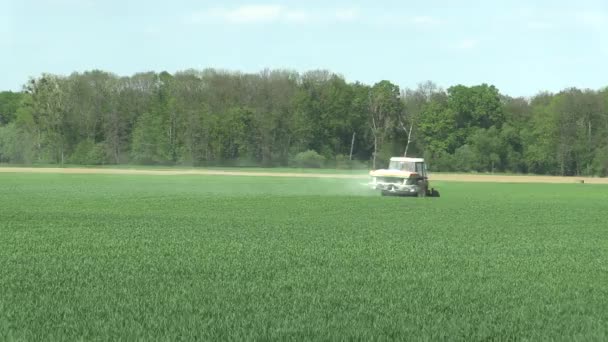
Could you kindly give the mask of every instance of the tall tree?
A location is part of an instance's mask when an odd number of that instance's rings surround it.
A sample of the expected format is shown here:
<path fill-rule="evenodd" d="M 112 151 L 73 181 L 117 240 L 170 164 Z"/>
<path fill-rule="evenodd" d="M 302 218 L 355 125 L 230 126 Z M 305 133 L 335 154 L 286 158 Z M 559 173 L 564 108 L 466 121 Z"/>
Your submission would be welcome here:
<path fill-rule="evenodd" d="M 54 75 L 47 74 L 43 74 L 39 79 L 31 79 L 26 86 L 26 92 L 32 96 L 34 116 L 36 123 L 40 128 L 53 155 L 53 159 L 63 165 L 66 158 L 67 139 L 70 132 L 70 124 L 68 116 L 70 103 L 68 101 L 69 84 L 65 78 Z"/>
<path fill-rule="evenodd" d="M 398 119 L 399 127 L 403 133 L 407 136 L 403 155 L 406 156 L 412 142 L 414 135 L 418 133 L 417 127 L 420 119 L 420 116 L 434 96 L 444 92 L 437 85 L 430 81 L 418 84 L 417 89 L 404 89 L 401 95 L 403 103 L 403 111 L 399 114 Z"/>
<path fill-rule="evenodd" d="M 372 157 L 372 168 L 376 169 L 376 161 L 379 149 L 382 146 L 391 126 L 395 123 L 395 119 L 402 110 L 402 104 L 400 100 L 400 94 L 399 87 L 385 80 L 375 84 L 370 90 L 369 97 L 369 123 L 373 138 L 374 151 Z"/>
<path fill-rule="evenodd" d="M 3 91 L 5 92 L 0 92 L 0 126 L 7 124 L 11 122 L 16 118 L 17 112 L 24 93 L 18 92 Z"/>

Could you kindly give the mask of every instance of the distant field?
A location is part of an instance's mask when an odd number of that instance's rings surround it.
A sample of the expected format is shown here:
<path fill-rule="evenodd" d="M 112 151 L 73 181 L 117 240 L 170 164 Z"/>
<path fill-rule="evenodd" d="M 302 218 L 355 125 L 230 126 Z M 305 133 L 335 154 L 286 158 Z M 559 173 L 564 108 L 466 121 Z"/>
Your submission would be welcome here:
<path fill-rule="evenodd" d="M 226 166 L 206 167 L 196 167 L 184 165 L 165 166 L 159 165 L 134 165 L 130 164 L 94 165 L 86 165 L 66 164 L 63 166 L 56 164 L 12 164 L 0 163 L 0 170 L 8 168 L 33 168 L 40 169 L 49 168 L 72 169 L 79 169 L 134 170 L 174 171 L 197 170 L 228 171 L 254 172 L 273 173 L 304 173 L 327 174 L 341 174 L 368 175 L 369 169 L 347 169 L 325 168 L 308 168 L 286 167 L 259 167 L 255 166 L 245 167 L 230 167 Z M 526 174 L 520 174 L 504 172 L 486 173 L 468 172 L 436 172 L 431 169 L 431 174 L 442 175 L 446 174 L 453 175 L 471 175 L 484 176 L 488 175 L 503 176 L 537 176 L 542 177 L 542 175 Z M 382 168 L 387 165 L 379 165 L 378 168 Z"/>
<path fill-rule="evenodd" d="M 0 168 L 10 168 L 14 167 L 29 168 L 54 168 L 77 169 L 101 169 L 140 170 L 153 170 L 164 171 L 187 170 L 216 170 L 252 172 L 294 173 L 351 174 L 367 174 L 370 170 L 360 169 L 346 169 L 324 168 L 306 168 L 284 167 L 202 167 L 184 166 L 138 165 L 121 164 L 119 165 L 65 165 L 62 167 L 56 164 L 26 164 L 22 165 L 12 164 L 0 164 Z"/>
<path fill-rule="evenodd" d="M 188 175 L 173 177 L 131 175 L 0 173 L 0 340 L 373 340 L 564 340 L 605 341 L 608 337 L 608 229 L 606 223 L 608 186 L 584 184 L 518 184 L 435 182 L 442 198 L 407 198 L 383 197 L 362 187 L 360 179 L 214 176 Z"/>
<path fill-rule="evenodd" d="M 66 167 L 20 166 L 0 166 L 0 173 L 50 173 L 73 174 L 122 174 L 145 175 L 216 175 L 277 177 L 320 178 L 338 178 L 369 179 L 369 171 L 365 170 L 313 169 L 277 168 L 197 168 L 175 167 L 129 167 L 124 165 L 105 167 L 82 167 L 72 166 Z M 437 173 L 431 172 L 428 177 L 433 181 L 483 182 L 518 183 L 577 183 L 582 182 L 590 184 L 608 184 L 608 178 L 594 177 L 570 177 L 535 175 L 492 174 L 470 173 L 459 174 L 455 173 Z"/>

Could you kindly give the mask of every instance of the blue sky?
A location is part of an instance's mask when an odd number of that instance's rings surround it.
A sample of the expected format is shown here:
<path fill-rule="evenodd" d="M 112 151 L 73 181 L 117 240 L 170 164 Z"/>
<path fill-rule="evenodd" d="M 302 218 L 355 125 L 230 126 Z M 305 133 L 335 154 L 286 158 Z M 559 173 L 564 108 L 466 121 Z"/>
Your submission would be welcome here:
<path fill-rule="evenodd" d="M 504 93 L 514 96 L 531 96 L 540 91 L 556 91 L 572 86 L 597 89 L 608 86 L 608 0 L 585 0 L 571 1 L 553 0 L 437 1 L 298 1 L 242 0 L 218 1 L 20 0 L 0 0 L 0 90 L 19 90 L 29 77 L 46 72 L 62 74 L 93 69 L 101 69 L 123 75 L 152 70 L 173 72 L 179 70 L 210 67 L 255 73 L 264 68 L 285 68 L 301 71 L 323 68 L 342 74 L 348 81 L 374 82 L 387 79 L 403 87 L 414 87 L 420 82 L 431 80 L 443 87 L 459 84 L 470 85 L 485 83 L 494 84 Z"/>

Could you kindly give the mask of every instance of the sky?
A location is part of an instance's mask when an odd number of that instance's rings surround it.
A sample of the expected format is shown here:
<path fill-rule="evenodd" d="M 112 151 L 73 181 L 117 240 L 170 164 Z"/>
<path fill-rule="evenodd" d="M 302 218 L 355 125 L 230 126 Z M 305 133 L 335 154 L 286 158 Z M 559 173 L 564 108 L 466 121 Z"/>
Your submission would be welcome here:
<path fill-rule="evenodd" d="M 304 0 L 299 1 L 243 0 L 208 1 L 182 0 L 163 1 L 95 0 L 0 0 L 0 90 L 18 91 L 28 79 L 46 73 L 68 75 L 73 72 L 99 69 L 126 76 L 139 72 L 213 68 L 245 72 L 257 72 L 265 68 L 301 71 L 325 69 L 342 75 L 347 81 L 371 84 L 386 79 L 402 87 L 413 88 L 429 79 L 445 89 L 458 83 L 469 86 L 484 83 L 495 85 L 502 93 L 512 96 L 531 96 L 541 91 L 556 92 L 568 87 L 599 89 L 608 86 L 608 0 L 510 0 L 476 1 L 466 0 L 336 1 Z"/>

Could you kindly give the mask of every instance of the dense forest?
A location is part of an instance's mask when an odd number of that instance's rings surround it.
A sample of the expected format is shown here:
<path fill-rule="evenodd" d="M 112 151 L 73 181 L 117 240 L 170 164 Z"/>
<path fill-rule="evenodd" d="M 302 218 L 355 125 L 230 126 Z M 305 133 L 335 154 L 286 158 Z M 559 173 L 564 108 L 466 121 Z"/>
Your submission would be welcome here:
<path fill-rule="evenodd" d="M 174 74 L 149 72 L 123 77 L 97 70 L 65 76 L 46 74 L 30 79 L 20 92 L 0 92 L 0 162 L 20 164 L 41 163 L 74 164 L 144 164 L 210 166 L 294 166 L 356 168 L 376 168 L 385 166 L 389 157 L 396 155 L 424 156 L 433 171 L 465 171 L 607 176 L 608 171 L 608 88 L 601 90 L 566 89 L 558 93 L 540 93 L 530 98 L 513 98 L 500 93 L 495 86 L 484 84 L 468 87 L 459 84 L 443 90 L 431 82 L 422 83 L 415 89 L 403 89 L 387 80 L 371 85 L 347 82 L 339 75 L 322 70 L 299 73 L 287 70 L 266 70 L 253 74 L 208 69 L 182 71 Z"/>

